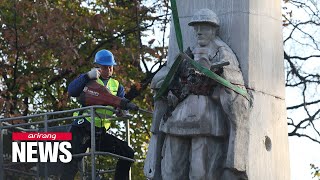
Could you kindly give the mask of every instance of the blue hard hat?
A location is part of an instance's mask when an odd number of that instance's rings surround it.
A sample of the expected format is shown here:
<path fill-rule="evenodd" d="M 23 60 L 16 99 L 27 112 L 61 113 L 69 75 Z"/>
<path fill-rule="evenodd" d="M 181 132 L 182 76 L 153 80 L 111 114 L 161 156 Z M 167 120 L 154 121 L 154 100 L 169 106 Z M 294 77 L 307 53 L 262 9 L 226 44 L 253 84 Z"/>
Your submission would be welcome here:
<path fill-rule="evenodd" d="M 112 53 L 109 51 L 104 49 L 99 51 L 98 51 L 95 56 L 94 63 L 107 66 L 112 66 L 117 65 L 114 59 L 114 57 Z"/>

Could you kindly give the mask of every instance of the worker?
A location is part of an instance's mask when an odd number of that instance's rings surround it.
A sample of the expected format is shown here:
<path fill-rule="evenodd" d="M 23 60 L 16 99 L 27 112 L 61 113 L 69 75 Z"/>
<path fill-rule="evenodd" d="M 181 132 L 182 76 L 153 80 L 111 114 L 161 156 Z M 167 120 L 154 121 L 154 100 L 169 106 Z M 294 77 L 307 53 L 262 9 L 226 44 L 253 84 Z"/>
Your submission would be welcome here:
<path fill-rule="evenodd" d="M 113 66 L 117 65 L 113 55 L 110 51 L 104 49 L 97 52 L 94 59 L 95 68 L 92 68 L 89 72 L 82 74 L 71 82 L 68 87 L 68 92 L 71 97 L 79 97 L 87 83 L 91 81 L 95 81 L 101 85 L 107 87 L 111 94 L 124 99 L 125 94 L 124 87 L 116 80 L 112 78 L 113 72 Z M 96 151 L 101 151 L 108 152 L 133 159 L 134 157 L 134 150 L 130 147 L 129 147 L 127 142 L 121 140 L 106 132 L 110 127 L 110 121 L 105 117 L 112 115 L 111 111 L 104 109 L 96 109 L 95 125 L 96 131 Z M 72 145 L 72 153 L 75 154 L 84 153 L 91 144 L 90 135 L 91 120 L 89 117 L 74 120 L 71 130 L 73 136 Z M 129 172 L 132 162 L 127 160 L 119 159 L 116 166 L 115 176 L 115 180 L 125 180 L 129 179 Z M 65 180 L 73 179 L 78 170 L 78 162 L 83 158 L 73 158 L 72 162 L 68 164 L 68 166 L 62 174 L 60 179 Z"/>

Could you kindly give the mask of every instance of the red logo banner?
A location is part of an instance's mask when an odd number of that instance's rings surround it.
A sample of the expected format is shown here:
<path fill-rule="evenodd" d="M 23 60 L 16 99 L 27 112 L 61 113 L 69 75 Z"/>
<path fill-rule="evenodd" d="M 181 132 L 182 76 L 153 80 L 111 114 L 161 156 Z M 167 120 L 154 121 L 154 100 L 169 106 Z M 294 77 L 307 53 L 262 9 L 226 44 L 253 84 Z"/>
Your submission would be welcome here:
<path fill-rule="evenodd" d="M 13 132 L 12 135 L 12 140 L 15 141 L 68 141 L 72 140 L 72 134 L 69 132 L 30 132 L 26 133 L 22 132 Z"/>

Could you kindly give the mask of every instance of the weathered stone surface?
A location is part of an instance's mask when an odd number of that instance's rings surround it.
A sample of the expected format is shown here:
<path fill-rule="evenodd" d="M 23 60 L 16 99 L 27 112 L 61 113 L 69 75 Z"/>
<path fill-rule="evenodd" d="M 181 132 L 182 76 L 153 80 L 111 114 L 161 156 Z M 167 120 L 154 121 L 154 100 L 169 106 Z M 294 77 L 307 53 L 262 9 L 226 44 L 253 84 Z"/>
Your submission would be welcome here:
<path fill-rule="evenodd" d="M 250 111 L 250 116 L 248 120 L 248 129 L 250 136 L 248 144 L 249 156 L 245 161 L 245 167 L 249 180 L 290 180 L 289 169 L 288 141 L 287 132 L 285 100 L 283 55 L 281 11 L 280 0 L 271 1 L 267 0 L 183 0 L 177 0 L 178 8 L 182 30 L 184 45 L 184 49 L 190 46 L 194 46 L 195 38 L 193 35 L 193 29 L 187 25 L 195 11 L 204 8 L 212 9 L 218 16 L 220 20 L 220 27 L 219 36 L 229 45 L 236 55 L 240 64 L 244 79 L 246 85 L 252 95 L 252 103 Z M 172 24 L 169 47 L 168 64 L 172 65 L 174 58 L 179 51 L 176 42 L 173 25 Z M 232 176 L 226 175 L 227 179 Z"/>
<path fill-rule="evenodd" d="M 162 179 L 161 172 L 161 161 L 162 157 L 158 155 L 162 153 L 161 152 L 163 146 L 164 138 L 164 134 L 160 132 L 158 133 L 153 133 L 148 148 L 148 152 L 144 165 L 144 173 L 146 177 L 146 178 L 154 180 L 160 180 Z"/>
<path fill-rule="evenodd" d="M 202 135 L 211 136 L 209 135 L 218 136 L 227 136 L 225 117 L 224 116 L 223 110 L 220 104 L 214 101 L 212 101 L 211 97 L 198 95 L 190 95 L 182 102 L 180 102 L 172 113 L 172 114 L 164 123 L 162 119 L 160 126 L 160 130 L 163 132 L 179 136 L 191 136 Z"/>
<path fill-rule="evenodd" d="M 290 180 L 289 158 L 288 154 L 289 150 L 288 147 L 287 126 L 285 122 L 286 116 L 286 107 L 284 101 L 281 99 L 257 92 L 253 92 L 253 96 L 255 97 L 253 105 L 254 108 L 250 115 L 250 129 L 249 150 L 248 173 L 249 179 L 256 180 L 254 179 L 269 180 Z"/>

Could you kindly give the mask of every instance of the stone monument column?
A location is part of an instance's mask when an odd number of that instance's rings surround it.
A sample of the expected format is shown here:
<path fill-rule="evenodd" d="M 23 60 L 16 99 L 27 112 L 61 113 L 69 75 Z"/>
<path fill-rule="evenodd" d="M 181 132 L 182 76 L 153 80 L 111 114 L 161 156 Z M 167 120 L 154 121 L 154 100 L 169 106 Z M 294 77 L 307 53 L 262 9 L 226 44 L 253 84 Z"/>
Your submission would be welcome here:
<path fill-rule="evenodd" d="M 178 11 L 185 49 L 190 46 L 196 41 L 193 33 L 193 29 L 187 25 L 190 21 L 193 14 L 200 9 L 205 8 L 213 10 L 218 16 L 220 20 L 220 26 L 219 35 L 231 48 L 237 56 L 248 92 L 252 95 L 250 113 L 248 121 L 249 130 L 248 157 L 245 161 L 246 172 L 250 180 L 290 180 L 289 155 L 286 116 L 284 73 L 283 48 L 282 39 L 281 0 L 177 0 Z M 179 53 L 173 25 L 172 23 L 169 47 L 169 66 L 173 64 L 174 57 Z"/>

